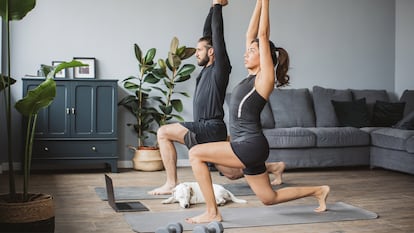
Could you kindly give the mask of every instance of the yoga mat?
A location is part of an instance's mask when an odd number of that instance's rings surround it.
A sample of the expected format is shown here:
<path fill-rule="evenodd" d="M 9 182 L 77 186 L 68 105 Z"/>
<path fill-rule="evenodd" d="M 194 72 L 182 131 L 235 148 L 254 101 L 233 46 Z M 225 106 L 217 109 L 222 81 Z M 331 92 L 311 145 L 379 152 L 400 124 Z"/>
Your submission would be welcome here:
<path fill-rule="evenodd" d="M 166 199 L 171 195 L 149 195 L 147 192 L 157 187 L 114 187 L 115 200 L 132 200 L 155 199 Z M 247 183 L 231 183 L 229 184 L 223 184 L 223 187 L 227 189 L 231 192 L 236 196 L 242 196 L 255 195 Z M 101 200 L 107 200 L 107 196 L 105 187 L 95 187 L 95 191 Z M 285 184 L 273 186 L 275 190 L 286 186 L 286 183 Z"/>
<path fill-rule="evenodd" d="M 298 206 L 284 205 L 279 205 L 245 208 L 233 208 L 219 207 L 224 220 L 222 223 L 224 228 L 239 228 L 263 226 L 269 226 L 293 224 L 299 224 L 314 223 L 373 219 L 378 218 L 377 214 L 348 204 L 341 202 L 327 205 L 328 211 L 319 213 L 312 211 L 318 206 L 312 205 L 302 205 Z M 193 230 L 196 224 L 189 224 L 184 221 L 185 218 L 196 216 L 205 210 L 200 210 L 184 209 L 186 210 L 152 213 L 125 213 L 124 216 L 127 221 L 135 232 L 153 232 L 159 227 L 167 226 L 169 223 L 178 222 L 182 223 L 184 230 Z"/>

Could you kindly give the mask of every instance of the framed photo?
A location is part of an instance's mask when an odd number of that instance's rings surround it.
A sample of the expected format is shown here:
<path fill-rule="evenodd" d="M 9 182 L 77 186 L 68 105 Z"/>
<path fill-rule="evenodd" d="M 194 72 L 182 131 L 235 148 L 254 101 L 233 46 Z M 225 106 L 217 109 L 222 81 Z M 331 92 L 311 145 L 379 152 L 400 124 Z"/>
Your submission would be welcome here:
<path fill-rule="evenodd" d="M 61 70 L 60 72 L 56 73 L 54 77 L 57 78 L 66 78 L 66 69 Z M 52 61 L 52 65 L 53 67 L 57 66 L 63 62 L 61 61 Z"/>
<path fill-rule="evenodd" d="M 89 66 L 74 67 L 74 71 L 73 72 L 74 78 L 95 78 L 96 70 L 96 59 L 92 57 L 74 57 L 73 59 L 81 62 L 84 64 L 88 65 Z"/>

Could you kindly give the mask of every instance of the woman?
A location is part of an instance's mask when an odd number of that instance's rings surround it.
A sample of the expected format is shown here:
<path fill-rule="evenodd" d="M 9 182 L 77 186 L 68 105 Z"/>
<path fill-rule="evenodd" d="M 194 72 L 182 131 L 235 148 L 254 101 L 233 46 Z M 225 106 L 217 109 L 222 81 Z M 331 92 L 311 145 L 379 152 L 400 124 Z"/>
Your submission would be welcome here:
<path fill-rule="evenodd" d="M 246 44 L 245 63 L 249 76 L 238 84 L 233 91 L 230 106 L 230 128 L 231 142 L 217 142 L 202 144 L 193 147 L 189 152 L 190 161 L 195 178 L 199 184 L 206 201 L 206 211 L 200 215 L 185 220 L 189 223 L 205 223 L 215 221 L 222 221 L 222 217 L 216 205 L 212 184 L 212 180 L 206 162 L 229 167 L 242 169 L 246 180 L 258 198 L 266 205 L 271 205 L 310 196 L 315 197 L 320 205 L 314 211 L 319 212 L 326 211 L 326 201 L 329 191 L 329 186 L 297 187 L 290 187 L 273 191 L 266 169 L 265 162 L 268 157 L 269 149 L 268 143 L 262 132 L 260 124 L 260 113 L 267 101 L 274 88 L 275 80 L 274 68 L 276 65 L 276 84 L 281 87 L 288 84 L 289 80 L 288 72 L 289 61 L 286 51 L 281 48 L 276 48 L 269 39 L 270 32 L 269 13 L 269 0 L 257 0 L 246 35 Z"/>

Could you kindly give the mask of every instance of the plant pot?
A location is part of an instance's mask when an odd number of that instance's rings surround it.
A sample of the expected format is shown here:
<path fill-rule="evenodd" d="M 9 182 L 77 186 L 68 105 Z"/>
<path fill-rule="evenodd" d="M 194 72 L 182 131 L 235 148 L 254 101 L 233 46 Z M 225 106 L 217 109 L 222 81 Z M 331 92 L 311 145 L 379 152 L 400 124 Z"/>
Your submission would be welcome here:
<path fill-rule="evenodd" d="M 158 171 L 164 169 L 163 163 L 162 160 L 159 149 L 158 148 L 150 147 L 139 147 L 141 148 L 135 150 L 135 153 L 133 159 L 133 166 L 135 170 L 148 171 Z"/>
<path fill-rule="evenodd" d="M 19 201 L 10 202 L 9 194 L 0 194 L 0 232 L 54 232 L 55 226 L 55 218 L 53 197 L 46 194 L 34 194 L 30 193 L 29 196 L 30 201 L 25 202 Z M 18 200 L 22 200 L 23 193 L 17 194 Z"/>

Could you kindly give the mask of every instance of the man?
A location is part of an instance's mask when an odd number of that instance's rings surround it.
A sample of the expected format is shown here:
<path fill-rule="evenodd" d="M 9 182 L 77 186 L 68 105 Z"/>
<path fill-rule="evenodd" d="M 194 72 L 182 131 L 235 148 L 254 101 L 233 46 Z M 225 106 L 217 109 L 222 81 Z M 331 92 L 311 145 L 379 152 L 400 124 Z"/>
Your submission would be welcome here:
<path fill-rule="evenodd" d="M 164 185 L 148 192 L 153 195 L 170 194 L 172 190 L 178 183 L 176 167 L 177 159 L 177 153 L 173 142 L 178 142 L 185 145 L 189 148 L 200 143 L 223 141 L 227 140 L 227 129 L 223 119 L 224 115 L 223 104 L 231 70 L 231 66 L 226 49 L 224 38 L 223 28 L 222 7 L 227 5 L 227 0 L 214 0 L 204 24 L 203 36 L 198 41 L 195 54 L 198 65 L 203 67 L 196 81 L 193 103 L 193 114 L 194 122 L 184 122 L 165 125 L 159 128 L 157 135 L 158 142 L 164 166 L 166 171 L 167 179 Z"/>

